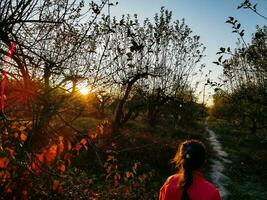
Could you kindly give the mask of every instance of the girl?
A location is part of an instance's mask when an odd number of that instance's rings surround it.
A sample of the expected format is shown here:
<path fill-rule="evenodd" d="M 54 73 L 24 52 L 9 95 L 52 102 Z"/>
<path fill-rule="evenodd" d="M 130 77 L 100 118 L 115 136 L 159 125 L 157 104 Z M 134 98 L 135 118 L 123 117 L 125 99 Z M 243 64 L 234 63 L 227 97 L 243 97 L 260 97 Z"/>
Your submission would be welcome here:
<path fill-rule="evenodd" d="M 160 190 L 160 194 L 159 199 L 162 200 L 221 200 L 220 194 L 217 189 L 213 184 L 209 182 L 203 177 L 202 168 L 205 161 L 206 150 L 204 144 L 199 141 L 195 140 L 187 140 L 180 145 L 176 154 L 173 161 L 179 169 L 178 173 L 169 177 L 164 184 Z"/>

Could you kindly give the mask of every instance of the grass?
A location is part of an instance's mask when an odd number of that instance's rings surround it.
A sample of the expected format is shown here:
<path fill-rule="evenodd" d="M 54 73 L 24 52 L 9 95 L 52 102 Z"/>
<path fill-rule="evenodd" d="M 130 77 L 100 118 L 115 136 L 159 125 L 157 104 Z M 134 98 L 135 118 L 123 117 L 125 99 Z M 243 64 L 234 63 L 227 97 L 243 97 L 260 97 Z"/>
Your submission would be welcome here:
<path fill-rule="evenodd" d="M 225 151 L 229 154 L 229 159 L 233 162 L 227 165 L 225 174 L 232 179 L 228 186 L 228 190 L 230 191 L 230 199 L 239 199 L 250 200 L 255 199 L 262 200 L 267 199 L 267 194 L 266 190 L 267 186 L 267 182 L 265 181 L 267 177 L 267 151 L 266 149 L 267 141 L 255 135 L 251 135 L 247 138 L 242 130 L 238 129 L 230 125 L 226 122 L 221 121 L 220 123 L 211 123 L 213 130 L 217 133 Z"/>
<path fill-rule="evenodd" d="M 118 159 L 118 169 L 122 173 L 130 169 L 136 162 L 140 162 L 139 176 L 141 173 L 147 174 L 153 171 L 153 175 L 145 185 L 141 185 L 139 189 L 144 189 L 144 193 L 145 199 L 158 199 L 158 193 L 160 188 L 168 176 L 170 176 L 178 170 L 169 162 L 175 155 L 179 143 L 187 139 L 197 139 L 204 142 L 208 149 L 209 155 L 213 155 L 213 153 L 206 138 L 207 137 L 203 125 L 197 125 L 190 127 L 182 128 L 175 130 L 167 123 L 158 124 L 154 127 L 149 126 L 148 124 L 142 121 L 129 121 L 123 129 L 121 135 L 105 135 L 104 141 L 98 141 L 99 143 L 107 145 L 101 146 L 101 151 L 103 151 L 102 158 L 105 163 L 105 157 L 104 155 L 107 150 L 112 148 L 110 144 L 115 143 L 116 158 Z M 76 164 L 78 164 L 81 169 L 87 171 L 88 175 L 97 174 L 98 177 L 104 176 L 96 163 L 91 161 L 95 160 L 94 154 L 91 150 L 81 155 Z M 80 129 L 87 129 L 93 127 L 100 122 L 99 120 L 86 117 L 77 119 L 73 125 Z M 97 184 L 100 188 L 105 186 L 104 180 L 98 180 Z M 208 160 L 205 170 L 207 172 L 210 167 L 210 163 Z M 207 156 L 211 158 L 213 156 Z"/>
<path fill-rule="evenodd" d="M 87 130 L 93 128 L 102 121 L 99 119 L 94 118 L 90 117 L 80 117 L 76 119 L 72 124 L 74 127 L 80 130 Z"/>

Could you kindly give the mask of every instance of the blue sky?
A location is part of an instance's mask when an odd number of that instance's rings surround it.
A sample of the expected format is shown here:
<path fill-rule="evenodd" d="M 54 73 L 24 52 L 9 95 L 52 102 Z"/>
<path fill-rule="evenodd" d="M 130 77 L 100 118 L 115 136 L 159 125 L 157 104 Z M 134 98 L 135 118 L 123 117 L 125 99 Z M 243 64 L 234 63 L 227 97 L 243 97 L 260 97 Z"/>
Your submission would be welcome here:
<path fill-rule="evenodd" d="M 206 57 L 201 61 L 206 64 L 208 70 L 212 70 L 211 79 L 216 81 L 218 76 L 222 73 L 222 69 L 211 62 L 218 60 L 216 54 L 220 47 L 230 47 L 234 48 L 237 40 L 237 35 L 233 34 L 230 25 L 225 23 L 225 22 L 230 15 L 234 17 L 242 24 L 241 28 L 245 29 L 245 40 L 250 43 L 251 35 L 255 32 L 257 24 L 261 26 L 267 23 L 267 21 L 258 16 L 250 10 L 241 9 L 237 10 L 237 6 L 244 1 L 240 0 L 117 0 L 119 4 L 111 9 L 111 15 L 116 16 L 120 16 L 123 14 L 138 14 L 140 19 L 153 18 L 155 13 L 159 12 L 161 5 L 173 12 L 173 20 L 185 18 L 185 23 L 188 24 L 193 31 L 193 33 L 200 36 L 202 42 L 207 48 L 205 53 Z M 252 3 L 258 3 L 258 8 L 260 12 L 267 15 L 267 0 L 261 0 L 255 1 L 251 0 Z"/>

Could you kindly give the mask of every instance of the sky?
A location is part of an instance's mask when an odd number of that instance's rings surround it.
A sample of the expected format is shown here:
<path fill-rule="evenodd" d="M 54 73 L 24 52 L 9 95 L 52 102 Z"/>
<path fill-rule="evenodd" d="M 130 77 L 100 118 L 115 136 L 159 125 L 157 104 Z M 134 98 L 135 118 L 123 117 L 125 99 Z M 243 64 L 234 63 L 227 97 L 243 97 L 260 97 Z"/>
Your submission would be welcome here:
<path fill-rule="evenodd" d="M 159 12 L 162 6 L 173 12 L 173 20 L 180 20 L 184 18 L 186 23 L 192 30 L 194 35 L 200 35 L 200 40 L 206 47 L 205 56 L 202 61 L 207 66 L 206 70 L 212 70 L 210 78 L 215 81 L 218 80 L 218 76 L 222 73 L 222 68 L 212 63 L 218 59 L 218 55 L 216 55 L 220 47 L 231 47 L 233 50 L 236 46 L 237 38 L 238 38 L 236 34 L 232 33 L 231 26 L 225 22 L 229 16 L 235 17 L 241 24 L 241 28 L 245 30 L 245 38 L 246 42 L 250 42 L 251 36 L 256 30 L 256 24 L 261 26 L 266 25 L 267 21 L 257 15 L 248 9 L 237 9 L 237 6 L 241 4 L 244 0 L 117 0 L 118 5 L 111 8 L 111 15 L 119 17 L 123 14 L 137 14 L 140 20 L 147 18 L 153 19 L 155 13 Z M 252 3 L 258 3 L 258 10 L 263 14 L 267 15 L 267 0 L 251 0 Z M 213 90 L 206 88 L 206 95 L 207 101 L 210 101 L 209 95 L 212 95 Z"/>

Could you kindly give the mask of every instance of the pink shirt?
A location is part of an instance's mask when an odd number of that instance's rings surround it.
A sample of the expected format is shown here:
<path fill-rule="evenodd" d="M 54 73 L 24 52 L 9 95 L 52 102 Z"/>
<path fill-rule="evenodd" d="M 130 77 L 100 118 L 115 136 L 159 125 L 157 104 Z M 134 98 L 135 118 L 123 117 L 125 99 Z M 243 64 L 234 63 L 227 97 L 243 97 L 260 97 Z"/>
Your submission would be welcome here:
<path fill-rule="evenodd" d="M 193 174 L 193 181 L 191 185 L 188 189 L 187 192 L 189 196 L 190 200 L 221 200 L 221 198 L 219 192 L 215 186 L 211 183 L 206 180 L 205 179 L 200 171 L 195 171 Z M 179 184 L 179 178 L 178 174 L 169 177 L 162 187 L 161 186 L 159 200 L 181 200 L 183 189 Z"/>

